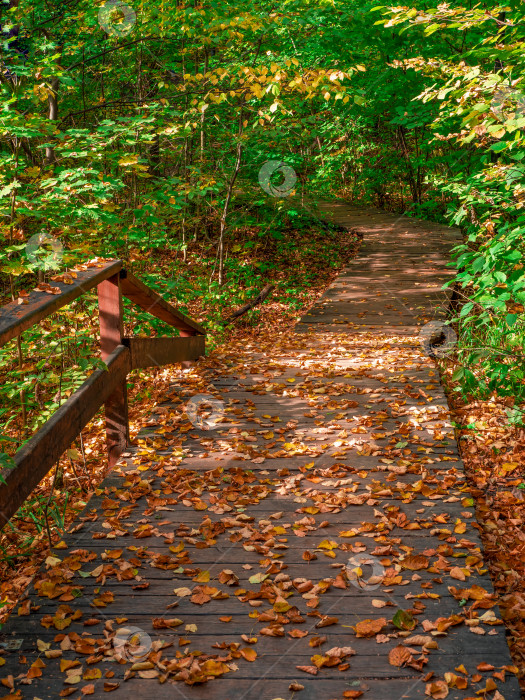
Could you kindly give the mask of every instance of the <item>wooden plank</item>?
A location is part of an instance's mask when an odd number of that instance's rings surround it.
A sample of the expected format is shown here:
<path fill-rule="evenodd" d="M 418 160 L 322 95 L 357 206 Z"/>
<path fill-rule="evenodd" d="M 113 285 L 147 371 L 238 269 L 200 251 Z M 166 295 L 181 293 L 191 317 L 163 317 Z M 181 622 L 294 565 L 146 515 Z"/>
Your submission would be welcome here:
<path fill-rule="evenodd" d="M 121 273 L 121 284 L 122 294 L 144 310 L 180 330 L 182 336 L 205 335 L 206 331 L 201 325 L 186 316 L 180 312 L 172 305 L 128 271 L 123 270 Z"/>
<path fill-rule="evenodd" d="M 194 700 L 270 700 L 274 698 L 283 698 L 297 700 L 319 700 L 342 699 L 344 691 L 362 691 L 362 700 L 430 700 L 425 693 L 426 684 L 421 675 L 411 669 L 405 669 L 405 678 L 361 679 L 351 666 L 347 673 L 339 673 L 339 677 L 326 678 L 321 674 L 314 678 L 298 671 L 294 679 L 305 687 L 299 694 L 289 690 L 290 680 L 279 678 L 271 673 L 251 679 L 239 679 L 232 673 L 204 684 L 189 686 L 183 684 L 161 683 L 141 679 L 138 675 L 130 681 L 123 682 L 124 673 L 130 666 L 115 666 L 116 674 L 114 680 L 120 681 L 120 686 L 110 694 L 111 700 L 127 700 L 131 697 L 141 699 L 153 697 L 157 700 L 189 699 Z M 59 698 L 59 693 L 65 689 L 61 678 L 35 679 L 31 687 L 41 698 Z M 497 686 L 505 698 L 519 697 L 518 683 L 514 676 L 507 676 L 506 682 Z M 468 690 L 450 689 L 449 700 L 471 697 L 474 690 L 469 686 Z M 103 691 L 103 679 L 95 682 L 95 699 L 109 695 Z M 20 667 L 13 672 L 20 673 Z M 150 686 L 155 683 L 154 689 Z"/>
<path fill-rule="evenodd" d="M 101 283 L 98 287 L 99 315 L 101 346 L 101 354 L 103 361 L 122 343 L 123 331 L 123 312 L 122 295 L 120 287 L 120 276 L 116 274 Z M 108 459 L 109 466 L 112 467 L 129 444 L 129 426 L 126 376 L 125 376 L 105 402 L 106 436 Z"/>
<path fill-rule="evenodd" d="M 52 286 L 56 286 L 61 290 L 60 294 L 52 295 L 41 292 L 31 292 L 27 299 L 28 303 L 20 305 L 15 301 L 0 308 L 0 347 L 13 338 L 52 313 L 71 302 L 109 277 L 119 272 L 122 267 L 122 260 L 115 260 L 87 270 L 75 272 L 77 276 L 73 284 L 68 285 L 60 282 L 52 282 Z"/>
<path fill-rule="evenodd" d="M 185 337 L 168 337 L 146 338 L 139 337 L 125 338 L 123 343 L 130 348 L 132 369 L 151 367 L 196 360 L 205 354 L 205 335 L 200 335 Z"/>
<path fill-rule="evenodd" d="M 192 636 L 193 642 L 201 648 L 211 649 L 218 639 L 229 642 L 239 642 L 239 635 L 243 633 L 246 626 L 242 615 L 233 615 L 231 621 L 225 624 L 218 619 L 217 613 L 209 614 L 209 627 L 201 625 L 208 613 L 199 612 L 196 614 L 197 630 Z M 40 625 L 40 630 L 34 622 L 21 619 L 17 624 L 23 638 L 22 653 L 28 657 L 28 663 L 32 662 L 37 654 L 36 638 L 32 636 L 35 632 L 40 631 L 40 639 L 50 642 L 56 635 L 56 629 L 47 630 Z M 358 655 L 372 663 L 381 663 L 381 656 L 400 641 L 393 639 L 384 646 L 370 647 L 368 642 L 352 635 L 351 646 L 356 650 Z M 294 644 L 289 638 L 277 638 L 260 635 L 255 648 L 259 655 L 271 656 L 280 655 L 285 652 L 287 643 Z M 151 622 L 147 620 L 148 611 L 141 615 L 133 612 L 132 621 L 126 621 L 127 625 L 141 626 L 153 638 L 159 638 L 177 643 L 179 635 L 176 630 L 165 630 L 159 631 L 151 630 Z M 442 655 L 450 662 L 452 655 L 459 653 L 472 642 L 473 634 L 462 627 L 459 635 L 452 631 L 445 643 L 446 653 Z M 478 654 L 490 655 L 494 645 L 493 635 L 476 638 L 476 650 Z M 330 635 L 330 646 L 347 646 L 351 632 Z M 305 637 L 302 642 L 295 642 L 301 649 L 294 649 L 294 657 L 315 654 L 308 647 L 309 637 Z M 81 622 L 67 630 L 79 633 L 86 630 Z M 16 655 L 10 661 L 10 671 L 16 671 Z M 314 620 L 308 620 L 305 625 L 301 623 L 305 631 L 313 626 Z M 99 625 L 92 625 L 99 632 L 104 621 L 104 614 L 99 619 Z M 494 636 L 504 636 L 504 630 L 498 627 Z M 92 607 L 90 613 L 94 617 L 101 615 Z M 310 631 L 310 638 L 319 632 L 315 629 Z M 27 631 L 32 633 L 29 638 L 23 634 Z M 254 626 L 262 623 L 255 622 Z M 8 670 L 3 667 L 2 672 Z"/>
<path fill-rule="evenodd" d="M 0 527 L 4 526 L 40 481 L 48 472 L 114 390 L 125 378 L 131 368 L 129 348 L 119 345 L 107 359 L 108 369 L 96 370 L 82 385 L 54 414 L 46 423 L 14 456 L 15 466 L 0 473 L 5 483 L 0 483 Z"/>
<path fill-rule="evenodd" d="M 259 653 L 256 664 L 247 663 L 240 658 L 234 678 L 239 680 L 248 679 L 257 679 L 259 674 L 276 678 L 289 679 L 289 681 L 305 679 L 309 677 L 306 673 L 298 670 L 297 666 L 311 663 L 312 650 L 297 653 L 294 640 L 282 638 L 280 653 L 269 654 Z M 387 663 L 378 655 L 358 655 L 348 658 L 354 677 L 366 679 L 377 678 L 401 679 L 407 677 L 407 669 L 397 668 Z M 429 665 L 434 674 L 449 672 L 453 672 L 457 662 L 458 654 L 453 654 L 431 656 Z M 47 677 L 64 680 L 65 676 L 59 669 L 59 659 L 49 660 L 44 657 Z M 483 653 L 472 651 L 465 664 L 472 674 L 478 665 L 487 662 L 487 652 Z M 336 667 L 324 667 L 319 676 L 324 679 L 341 679 L 341 671 Z M 149 699 L 157 697 L 150 685 L 150 692 L 140 696 L 136 695 L 137 686 L 132 682 L 132 688 L 128 689 L 131 697 Z M 488 657 L 496 667 L 505 665 L 505 658 L 500 654 L 493 653 Z M 28 667 L 11 662 L 8 670 L 15 675 Z M 166 639 L 167 635 L 147 635 L 151 638 Z M 217 653 L 216 649 L 208 647 L 206 653 Z M 348 634 L 347 642 L 353 646 L 353 638 Z M 32 654 L 26 661 L 34 662 L 36 657 Z M 159 686 L 158 678 L 149 683 Z M 39 695 L 24 696 L 28 699 L 43 696 Z M 263 695 L 264 700 L 272 700 L 272 696 Z M 75 658 L 74 654 L 66 654 L 66 658 Z M 38 692 L 40 686 L 37 682 L 34 692 Z M 335 696 L 330 695 L 321 700 L 329 700 Z M 225 700 L 235 700 L 235 696 L 230 696 Z M 186 694 L 180 697 L 188 699 L 191 695 Z M 172 688 L 173 698 L 177 691 Z M 58 699 L 59 695 L 54 695 L 53 700 Z M 202 652 L 202 644 L 197 648 Z M 116 668 L 113 663 L 109 668 Z M 384 646 L 382 651 L 388 651 Z M 342 700 L 340 695 L 336 700 Z M 74 695 L 75 700 L 80 696 Z M 304 641 L 301 645 L 308 644 Z M 288 647 L 292 647 L 291 653 Z M 104 697 L 98 694 L 98 698 Z"/>

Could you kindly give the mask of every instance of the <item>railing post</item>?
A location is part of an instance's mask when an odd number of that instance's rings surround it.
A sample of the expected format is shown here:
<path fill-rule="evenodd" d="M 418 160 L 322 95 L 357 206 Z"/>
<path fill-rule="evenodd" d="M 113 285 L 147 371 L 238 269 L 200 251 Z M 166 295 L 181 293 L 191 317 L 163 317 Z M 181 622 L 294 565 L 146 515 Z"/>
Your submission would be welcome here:
<path fill-rule="evenodd" d="M 99 316 L 100 328 L 101 356 L 104 361 L 114 349 L 123 342 L 123 313 L 122 296 L 120 286 L 120 275 L 116 274 L 100 283 L 98 287 Z M 108 459 L 109 465 L 113 466 L 129 444 L 129 430 L 127 392 L 127 382 L 125 381 L 113 392 L 105 404 L 106 428 Z"/>
<path fill-rule="evenodd" d="M 185 360 L 180 363 L 182 364 L 181 365 L 182 369 L 190 369 L 196 364 L 195 360 Z M 196 335 L 195 331 L 188 331 L 180 330 L 179 333 L 181 337 L 192 337 Z"/>

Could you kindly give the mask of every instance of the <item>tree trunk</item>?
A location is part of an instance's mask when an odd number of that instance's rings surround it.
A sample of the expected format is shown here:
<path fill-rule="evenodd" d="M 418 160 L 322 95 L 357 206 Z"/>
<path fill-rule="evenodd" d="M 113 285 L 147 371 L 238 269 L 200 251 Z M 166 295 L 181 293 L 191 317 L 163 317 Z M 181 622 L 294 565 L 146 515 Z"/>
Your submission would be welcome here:
<path fill-rule="evenodd" d="M 57 77 L 53 77 L 51 81 L 51 85 L 48 89 L 48 101 L 49 111 L 48 116 L 50 121 L 56 122 L 58 119 L 58 100 L 59 80 Z M 56 158 L 54 148 L 51 146 L 47 146 L 45 160 L 46 164 L 51 164 L 55 162 Z"/>
<path fill-rule="evenodd" d="M 229 184 L 220 225 L 219 252 L 219 265 L 218 276 L 219 286 L 222 286 L 224 279 L 224 237 L 226 229 L 226 221 L 234 185 L 239 172 L 242 155 L 242 144 L 239 140 L 237 147 L 237 156 L 234 170 Z M 241 123 L 241 130 L 242 128 L 242 121 Z"/>

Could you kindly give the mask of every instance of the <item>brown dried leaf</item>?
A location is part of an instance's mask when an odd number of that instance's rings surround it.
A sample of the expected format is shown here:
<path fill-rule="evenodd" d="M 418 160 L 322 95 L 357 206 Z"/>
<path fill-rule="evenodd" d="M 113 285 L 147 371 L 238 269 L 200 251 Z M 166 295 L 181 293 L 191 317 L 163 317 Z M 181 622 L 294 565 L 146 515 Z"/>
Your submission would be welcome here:
<path fill-rule="evenodd" d="M 388 624 L 386 618 L 381 618 L 377 619 L 366 619 L 362 621 L 358 622 L 354 628 L 356 632 L 356 637 L 370 637 L 374 636 L 382 631 Z"/>
<path fill-rule="evenodd" d="M 432 697 L 435 700 L 441 700 L 447 697 L 449 693 L 449 689 L 447 683 L 444 681 L 437 680 L 426 684 L 425 694 Z"/>
<path fill-rule="evenodd" d="M 399 645 L 390 650 L 389 655 L 389 663 L 393 666 L 401 668 L 406 664 L 412 659 L 412 655 L 407 648 L 401 645 Z"/>
<path fill-rule="evenodd" d="M 312 666 L 305 665 L 303 666 L 296 666 L 297 669 L 306 673 L 313 675 L 317 675 L 319 670 L 316 666 L 310 665 Z"/>
<path fill-rule="evenodd" d="M 292 682 L 289 686 L 289 690 L 293 692 L 298 692 L 304 689 L 304 686 L 301 684 L 296 682 Z"/>
<path fill-rule="evenodd" d="M 403 568 L 414 571 L 428 568 L 430 562 L 429 558 L 423 555 L 409 555 L 400 562 Z"/>

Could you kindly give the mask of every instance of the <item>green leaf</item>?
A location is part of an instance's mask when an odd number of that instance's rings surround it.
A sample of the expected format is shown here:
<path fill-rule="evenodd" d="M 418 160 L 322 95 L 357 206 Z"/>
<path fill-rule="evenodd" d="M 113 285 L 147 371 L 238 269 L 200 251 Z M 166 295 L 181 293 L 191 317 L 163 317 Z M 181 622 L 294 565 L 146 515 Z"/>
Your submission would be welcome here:
<path fill-rule="evenodd" d="M 398 629 L 407 630 L 412 630 L 416 627 L 417 622 L 411 614 L 407 611 L 399 609 L 393 617 L 392 622 Z"/>
<path fill-rule="evenodd" d="M 453 372 L 452 376 L 452 380 L 455 381 L 459 381 L 463 378 L 464 374 L 464 369 L 463 367 L 459 367 Z"/>

